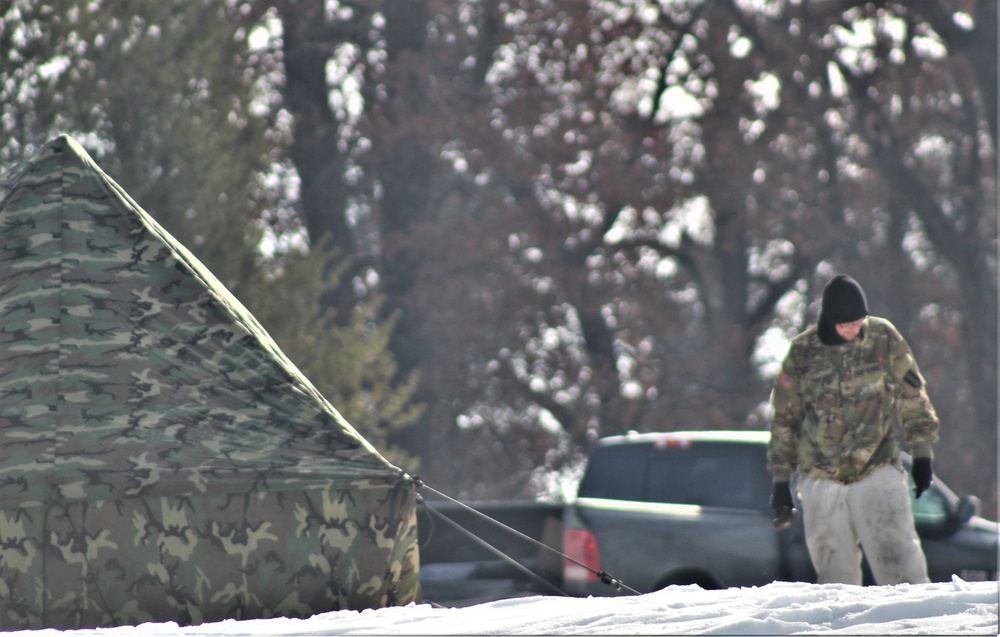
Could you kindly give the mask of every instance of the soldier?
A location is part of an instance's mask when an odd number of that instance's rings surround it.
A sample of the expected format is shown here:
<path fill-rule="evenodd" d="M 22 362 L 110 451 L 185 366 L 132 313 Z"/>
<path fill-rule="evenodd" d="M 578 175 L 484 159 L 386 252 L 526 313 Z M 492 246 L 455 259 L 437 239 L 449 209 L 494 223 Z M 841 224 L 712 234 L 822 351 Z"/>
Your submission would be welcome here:
<path fill-rule="evenodd" d="M 824 288 L 819 322 L 793 339 L 769 399 L 774 411 L 767 465 L 773 477 L 771 504 L 780 518 L 793 508 L 790 479 L 797 470 L 807 546 L 820 583 L 862 584 L 862 548 L 878 585 L 928 582 L 926 559 L 915 531 L 906 478 L 899 459 L 900 449 L 895 423 L 898 419 L 913 458 L 912 473 L 917 498 L 932 482 L 932 444 L 937 441 L 939 421 L 925 389 L 924 380 L 905 340 L 888 320 L 870 315 L 861 285 L 847 275 L 837 275 Z"/>

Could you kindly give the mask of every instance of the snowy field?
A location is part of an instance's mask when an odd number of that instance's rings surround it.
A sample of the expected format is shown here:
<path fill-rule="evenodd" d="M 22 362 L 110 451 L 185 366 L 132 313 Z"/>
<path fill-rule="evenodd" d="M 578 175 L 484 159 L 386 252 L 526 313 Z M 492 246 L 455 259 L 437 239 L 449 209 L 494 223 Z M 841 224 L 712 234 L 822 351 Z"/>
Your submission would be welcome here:
<path fill-rule="evenodd" d="M 437 608 L 427 603 L 375 610 L 327 612 L 308 619 L 282 619 L 227 621 L 183 628 L 171 623 L 102 629 L 66 631 L 44 630 L 2 633 L 35 637 L 95 636 L 134 637 L 181 636 L 199 637 L 365 635 L 534 635 L 689 634 L 748 635 L 826 634 L 863 635 L 873 634 L 998 635 L 998 582 L 965 582 L 957 578 L 949 583 L 871 587 L 776 582 L 762 587 L 707 591 L 694 586 L 672 587 L 642 596 L 609 598 L 519 597 L 460 608 Z"/>

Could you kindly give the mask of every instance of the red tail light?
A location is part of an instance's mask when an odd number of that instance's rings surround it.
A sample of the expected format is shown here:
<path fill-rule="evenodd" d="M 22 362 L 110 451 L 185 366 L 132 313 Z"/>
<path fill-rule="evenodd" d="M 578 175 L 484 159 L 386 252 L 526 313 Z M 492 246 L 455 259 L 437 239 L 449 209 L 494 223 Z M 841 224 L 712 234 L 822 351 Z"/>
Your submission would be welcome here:
<path fill-rule="evenodd" d="M 564 560 L 563 579 L 567 582 L 595 582 L 600 580 L 596 573 L 601 571 L 599 551 L 595 536 L 590 532 L 583 530 L 571 530 L 564 531 L 564 550 L 566 555 L 589 567 L 592 571 L 570 560 Z"/>

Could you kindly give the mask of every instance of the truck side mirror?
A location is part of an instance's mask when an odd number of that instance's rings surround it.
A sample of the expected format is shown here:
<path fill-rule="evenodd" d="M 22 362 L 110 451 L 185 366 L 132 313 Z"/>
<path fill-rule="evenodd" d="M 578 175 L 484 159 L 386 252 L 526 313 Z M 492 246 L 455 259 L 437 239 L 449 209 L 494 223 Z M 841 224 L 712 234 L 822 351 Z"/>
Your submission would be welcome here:
<path fill-rule="evenodd" d="M 979 515 L 981 508 L 981 501 L 976 495 L 969 495 L 960 499 L 956 514 L 957 520 L 960 524 L 966 523 L 973 517 Z"/>

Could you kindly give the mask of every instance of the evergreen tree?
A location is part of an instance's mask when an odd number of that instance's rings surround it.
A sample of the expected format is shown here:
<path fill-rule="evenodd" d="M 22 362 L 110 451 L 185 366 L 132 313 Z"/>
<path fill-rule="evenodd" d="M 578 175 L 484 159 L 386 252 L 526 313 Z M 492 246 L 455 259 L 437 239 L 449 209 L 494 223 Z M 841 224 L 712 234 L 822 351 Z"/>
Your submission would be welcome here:
<path fill-rule="evenodd" d="M 342 284 L 339 280 L 350 264 L 344 259 L 334 268 L 328 267 L 329 254 L 318 249 L 309 252 L 293 251 L 268 264 L 269 268 L 281 269 L 281 275 L 267 276 L 260 287 L 260 294 L 268 300 L 253 313 L 264 324 L 286 336 L 282 349 L 350 423 L 390 461 L 410 472 L 418 471 L 421 462 L 395 442 L 394 435 L 420 417 L 423 407 L 412 402 L 418 377 L 415 371 L 402 379 L 388 346 L 398 315 L 385 320 L 379 318 L 384 296 L 376 295 L 370 301 L 357 303 L 347 321 L 338 321 L 331 310 L 323 310 L 318 300 L 328 290 Z M 289 281 L 299 282 L 293 286 L 288 285 Z"/>
<path fill-rule="evenodd" d="M 255 13 L 249 4 L 217 0 L 202 2 L 147 0 L 62 0 L 54 5 L 28 0 L 15 0 L 0 16 L 0 44 L 3 61 L 0 96 L 5 106 L 0 164 L 5 167 L 27 156 L 59 132 L 76 136 L 106 171 L 173 235 L 188 247 L 252 311 L 283 350 L 361 433 L 378 447 L 388 430 L 405 426 L 419 412 L 411 403 L 414 380 L 398 378 L 383 341 L 396 322 L 369 320 L 380 301 L 359 304 L 344 326 L 335 326 L 319 307 L 319 298 L 352 283 L 328 273 L 330 256 L 322 250 L 310 251 L 299 221 L 295 174 L 288 159 L 291 138 L 275 85 L 283 80 L 279 56 L 266 34 L 268 16 Z M 396 461 L 409 464 L 410 459 L 395 453 Z"/>

